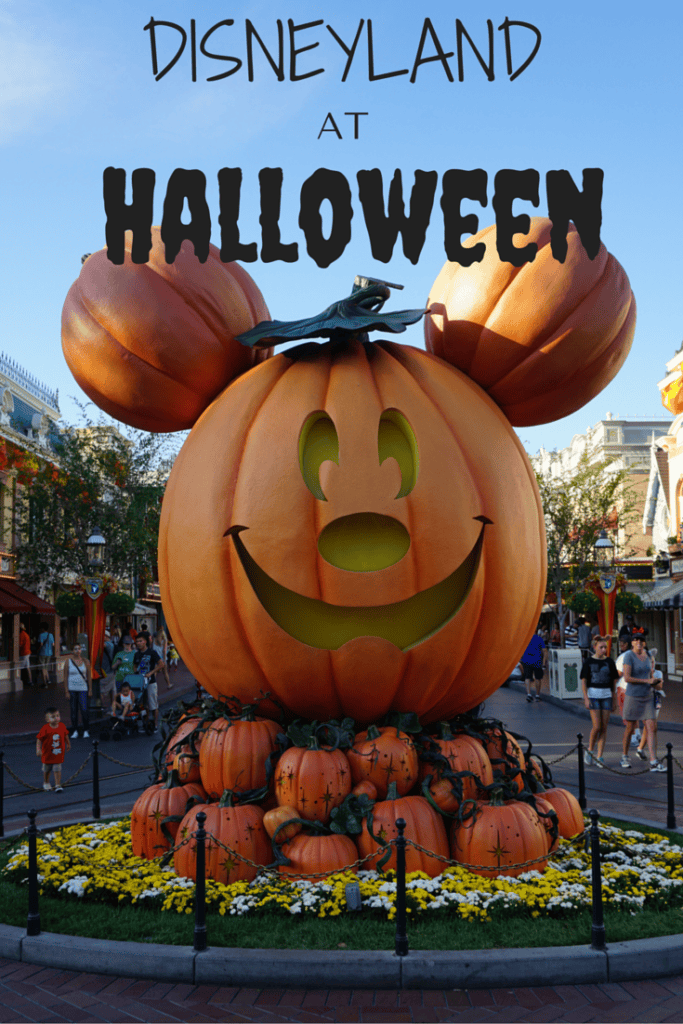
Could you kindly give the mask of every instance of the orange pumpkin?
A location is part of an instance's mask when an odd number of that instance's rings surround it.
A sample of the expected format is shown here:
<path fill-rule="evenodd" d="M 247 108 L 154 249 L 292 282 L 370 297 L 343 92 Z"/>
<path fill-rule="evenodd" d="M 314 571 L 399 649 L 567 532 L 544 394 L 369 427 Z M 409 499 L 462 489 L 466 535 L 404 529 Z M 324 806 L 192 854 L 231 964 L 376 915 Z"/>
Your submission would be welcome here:
<path fill-rule="evenodd" d="M 388 799 L 374 804 L 372 816 L 372 831 L 376 839 L 369 832 L 367 819 L 363 823 L 363 827 L 357 841 L 361 858 L 378 850 L 377 854 L 361 866 L 363 870 L 372 870 L 385 853 L 381 843 L 391 842 L 399 836 L 395 821 L 402 817 L 406 823 L 404 835 L 433 853 L 445 858 L 449 857 L 448 840 L 443 820 L 424 797 L 416 796 L 399 797 L 396 793 L 396 783 L 391 783 Z M 423 871 L 431 877 L 441 874 L 447 865 L 407 843 L 406 850 L 406 872 Z M 395 846 L 383 870 L 396 869 Z"/>
<path fill-rule="evenodd" d="M 271 358 L 233 382 L 203 414 L 174 462 L 163 501 L 159 542 L 160 587 L 169 628 L 188 668 L 209 692 L 251 700 L 268 691 L 289 710 L 310 720 L 352 716 L 360 725 L 379 720 L 388 710 L 415 711 L 426 723 L 467 711 L 496 690 L 509 674 L 537 624 L 546 584 L 546 549 L 543 516 L 533 471 L 516 435 L 496 405 L 471 380 L 433 356 L 401 344 L 353 340 L 346 344 L 303 345 Z M 502 620 L 519 642 L 503 651 L 490 641 Z"/>
<path fill-rule="evenodd" d="M 543 871 L 548 863 L 546 859 L 525 867 L 512 867 L 548 854 L 548 837 L 544 826 L 535 810 L 529 804 L 519 801 L 504 801 L 494 792 L 489 803 L 477 803 L 475 817 L 462 824 L 456 822 L 451 829 L 451 852 L 453 859 L 468 866 L 469 870 L 477 874 L 492 877 L 507 875 L 515 877 L 528 870 Z"/>
<path fill-rule="evenodd" d="M 468 374 L 497 402 L 513 425 L 527 426 L 556 420 L 571 414 L 593 398 L 614 378 L 629 352 L 635 329 L 636 305 L 627 276 L 617 260 L 602 245 L 594 261 L 588 258 L 573 224 L 569 224 L 567 257 L 562 264 L 551 255 L 550 243 L 551 222 L 546 218 L 532 218 L 528 235 L 514 235 L 515 246 L 521 248 L 530 243 L 538 247 L 534 260 L 518 268 L 498 257 L 495 226 L 488 227 L 463 243 L 467 249 L 483 242 L 487 248 L 482 260 L 466 268 L 455 262 L 446 262 L 430 291 L 424 326 L 427 349 Z"/>
<path fill-rule="evenodd" d="M 543 791 L 541 795 L 543 800 L 547 801 L 556 811 L 559 824 L 559 835 L 568 839 L 585 831 L 583 812 L 578 801 L 571 792 L 561 788 L 552 788 Z"/>
<path fill-rule="evenodd" d="M 248 804 L 231 806 L 229 800 L 224 803 L 202 804 L 195 807 L 183 818 L 178 831 L 178 842 L 191 836 L 198 828 L 196 818 L 200 811 L 206 812 L 205 830 L 209 837 L 206 842 L 206 876 L 224 884 L 240 881 L 252 881 L 256 876 L 259 869 L 248 864 L 246 860 L 265 866 L 273 860 L 271 844 L 263 824 L 264 813 L 261 808 Z M 174 869 L 179 876 L 196 879 L 196 840 L 192 839 L 174 853 Z"/>
<path fill-rule="evenodd" d="M 369 779 L 364 779 L 355 785 L 352 790 L 352 795 L 359 797 L 365 795 L 372 801 L 376 801 L 378 798 L 378 793 L 377 788 L 373 782 Z"/>
<path fill-rule="evenodd" d="M 483 746 L 478 740 L 463 733 L 453 734 L 447 723 L 440 723 L 440 733 L 433 739 L 439 749 L 439 753 L 446 759 L 452 772 L 472 771 L 485 787 L 493 782 L 493 772 L 490 760 Z M 460 802 L 457 793 L 436 763 L 424 759 L 420 766 L 419 778 L 421 782 L 429 776 L 433 776 L 429 788 L 432 797 L 441 810 L 452 814 L 458 809 Z M 480 795 L 478 785 L 474 778 L 466 777 L 461 780 L 463 800 L 475 799 Z"/>
<path fill-rule="evenodd" d="M 280 756 L 275 773 L 275 793 L 279 804 L 296 808 L 297 816 L 304 819 L 324 823 L 328 821 L 334 808 L 340 805 L 352 789 L 351 771 L 347 757 L 340 749 L 331 750 L 291 747 Z"/>
<path fill-rule="evenodd" d="M 299 877 L 312 874 L 319 875 L 349 870 L 356 873 L 358 869 L 352 866 L 358 859 L 358 849 L 350 837 L 341 834 L 323 835 L 310 835 L 302 832 L 281 847 L 282 853 L 292 862 L 288 865 L 280 864 L 278 868 L 280 873 Z"/>
<path fill-rule="evenodd" d="M 182 719 L 167 743 L 165 762 L 168 770 L 175 769 L 181 782 L 200 781 L 199 757 L 198 752 L 203 736 L 203 730 L 195 733 L 202 720 L 197 715 Z M 193 742 L 183 742 L 195 732 Z"/>
<path fill-rule="evenodd" d="M 371 725 L 368 730 L 356 735 L 353 746 L 347 753 L 354 784 L 369 779 L 376 788 L 378 797 L 384 800 L 391 782 L 396 782 L 398 794 L 403 795 L 409 792 L 418 778 L 419 765 L 417 752 L 414 742 L 408 734 L 391 725 L 380 728 Z"/>
<path fill-rule="evenodd" d="M 284 805 L 269 810 L 264 813 L 263 823 L 268 835 L 273 839 L 277 833 L 277 842 L 282 843 L 289 840 L 302 831 L 303 825 L 297 820 L 300 816 L 296 808 Z"/>
<path fill-rule="evenodd" d="M 136 801 L 131 812 L 131 831 L 132 849 L 135 856 L 151 859 L 155 858 L 170 848 L 177 834 L 180 821 L 193 804 L 201 803 L 206 800 L 206 795 L 201 785 L 194 782 L 179 786 L 177 775 L 171 772 L 165 782 L 155 784 L 147 788 Z M 176 818 L 171 821 L 165 821 L 169 818 Z"/>
<path fill-rule="evenodd" d="M 219 799 L 225 790 L 233 791 L 237 794 L 260 789 L 267 784 L 267 760 L 276 747 L 277 736 L 280 728 L 277 722 L 254 716 L 249 713 L 247 718 L 220 718 L 211 723 L 205 732 L 199 752 L 199 764 L 202 783 L 210 799 Z"/>
<path fill-rule="evenodd" d="M 62 345 L 66 361 L 78 384 L 96 404 L 114 417 L 137 428 L 158 432 L 189 429 L 204 409 L 229 382 L 264 357 L 236 342 L 234 337 L 270 317 L 263 297 L 252 279 L 238 263 L 220 263 L 219 250 L 210 244 L 208 259 L 203 264 L 195 257 L 193 244 L 185 239 L 173 264 L 167 264 L 159 228 L 152 228 L 152 248 L 147 264 L 133 264 L 130 254 L 132 233 L 126 232 L 126 256 L 122 266 L 110 262 L 104 249 L 88 257 L 67 296 L 62 313 Z"/>
<path fill-rule="evenodd" d="M 524 788 L 524 781 L 520 771 L 525 769 L 526 763 L 524 755 L 519 744 L 511 734 L 507 732 L 502 733 L 497 727 L 493 732 L 486 734 L 483 739 L 486 751 L 492 763 L 493 770 L 502 772 L 504 776 L 516 786 L 518 793 Z"/>

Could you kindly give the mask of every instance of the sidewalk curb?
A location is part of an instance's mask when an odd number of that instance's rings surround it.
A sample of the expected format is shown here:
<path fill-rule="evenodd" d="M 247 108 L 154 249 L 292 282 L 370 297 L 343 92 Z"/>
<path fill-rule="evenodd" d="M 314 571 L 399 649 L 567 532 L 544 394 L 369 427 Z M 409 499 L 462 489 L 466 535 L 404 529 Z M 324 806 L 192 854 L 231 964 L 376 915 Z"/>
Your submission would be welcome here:
<path fill-rule="evenodd" d="M 552 977 L 555 985 L 602 984 L 627 980 L 651 980 L 683 973 L 683 934 L 613 943 L 601 952 L 585 946 L 457 951 L 416 951 L 403 958 L 387 951 L 346 950 L 328 951 L 216 948 L 197 953 L 191 947 L 103 940 L 48 933 L 29 937 L 23 928 L 0 924 L 0 957 L 24 963 L 66 970 L 150 980 L 258 988 L 300 987 L 302 975 L 310 988 L 339 988 L 340 978 L 352 978 L 354 989 L 467 989 L 542 986 Z"/>

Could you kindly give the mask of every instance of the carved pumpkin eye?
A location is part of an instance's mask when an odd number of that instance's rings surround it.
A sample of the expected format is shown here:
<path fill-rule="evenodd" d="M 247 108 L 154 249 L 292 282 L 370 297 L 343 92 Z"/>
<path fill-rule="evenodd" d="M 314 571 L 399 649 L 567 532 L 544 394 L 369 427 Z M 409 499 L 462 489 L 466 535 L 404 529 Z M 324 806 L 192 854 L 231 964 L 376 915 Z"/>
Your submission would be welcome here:
<path fill-rule="evenodd" d="M 329 460 L 339 464 L 339 444 L 337 432 L 331 419 L 324 411 L 317 411 L 308 416 L 302 428 L 299 439 L 299 461 L 301 473 L 307 487 L 316 498 L 323 501 L 327 500 L 320 485 L 319 472 L 323 463 Z"/>
<path fill-rule="evenodd" d="M 378 445 L 380 466 L 388 458 L 394 458 L 399 466 L 401 477 L 401 486 L 395 498 L 403 498 L 410 493 L 416 484 L 418 474 L 419 460 L 418 448 L 414 432 L 403 415 L 397 409 L 388 409 L 381 415 L 378 433 Z"/>

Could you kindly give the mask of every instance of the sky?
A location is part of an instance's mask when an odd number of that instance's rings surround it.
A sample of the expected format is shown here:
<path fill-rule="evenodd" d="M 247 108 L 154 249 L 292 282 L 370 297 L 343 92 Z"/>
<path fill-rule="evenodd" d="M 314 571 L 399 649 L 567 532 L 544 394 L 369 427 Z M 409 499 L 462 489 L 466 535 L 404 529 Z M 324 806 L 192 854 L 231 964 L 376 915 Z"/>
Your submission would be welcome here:
<path fill-rule="evenodd" d="M 77 419 L 75 399 L 86 400 L 68 370 L 60 345 L 60 313 L 67 291 L 80 270 L 80 255 L 104 247 L 103 171 L 107 167 L 156 170 L 155 223 L 160 222 L 166 183 L 174 168 L 200 168 L 207 177 L 214 241 L 220 245 L 216 175 L 221 167 L 242 168 L 241 241 L 259 241 L 258 171 L 269 166 L 283 168 L 282 241 L 299 243 L 299 261 L 248 264 L 275 319 L 307 318 L 348 293 L 358 272 L 405 285 L 385 308 L 421 307 L 445 259 L 438 200 L 418 263 L 411 264 L 397 244 L 389 264 L 372 259 L 355 183 L 358 170 L 379 167 L 387 186 L 397 167 L 402 170 L 406 193 L 416 170 L 485 169 L 489 176 L 489 205 L 463 204 L 463 212 L 478 214 L 480 229 L 492 223 L 493 176 L 502 168 L 549 170 L 567 168 L 579 186 L 585 166 L 604 169 L 602 240 L 627 271 L 639 307 L 633 350 L 615 380 L 581 411 L 555 423 L 517 430 L 528 452 L 563 447 L 610 411 L 616 416 L 665 416 L 656 384 L 682 340 L 681 307 L 683 212 L 680 112 L 683 102 L 679 61 L 683 30 L 674 4 L 660 0 L 639 6 L 576 0 L 572 4 L 487 0 L 398 5 L 382 0 L 346 0 L 344 6 L 318 0 L 189 3 L 185 0 L 120 0 L 116 5 L 44 0 L 0 0 L 1 281 L 0 349 L 58 392 L 65 421 Z M 320 166 L 342 171 L 352 188 L 354 215 L 351 240 L 340 259 L 321 270 L 307 254 L 298 221 L 300 185 Z M 369 82 L 365 27 L 346 80 L 342 81 L 346 57 L 325 25 L 350 44 L 362 19 L 372 19 L 376 74 L 413 66 L 425 17 L 429 18 L 445 51 L 456 50 L 456 17 L 482 51 L 487 43 L 487 18 L 494 26 L 494 80 L 490 82 L 466 45 L 463 78 L 449 81 L 440 62 L 423 63 L 411 85 L 408 74 Z M 149 18 L 182 25 L 189 35 L 193 15 L 198 42 L 218 21 L 234 20 L 214 31 L 206 48 L 243 59 L 242 68 L 220 81 L 205 80 L 237 65 L 197 55 L 196 79 L 193 83 L 189 43 L 174 67 L 156 82 L 152 69 Z M 246 67 L 245 18 L 271 50 L 277 49 L 277 17 L 299 24 L 324 21 L 296 35 L 298 46 L 319 45 L 297 57 L 298 71 L 325 70 L 304 80 L 280 82 L 257 45 L 252 82 Z M 513 81 L 508 80 L 502 25 L 505 17 L 537 26 L 543 39 L 534 61 Z M 176 29 L 157 28 L 158 69 L 170 62 L 181 36 Z M 522 63 L 534 40 L 530 29 L 511 29 L 514 64 Z M 543 188 L 539 207 L 517 200 L 512 212 L 545 215 Z M 424 347 L 420 323 L 399 338 L 404 343 Z M 343 136 L 320 131 L 331 113 Z M 352 111 L 362 112 L 354 137 Z"/>

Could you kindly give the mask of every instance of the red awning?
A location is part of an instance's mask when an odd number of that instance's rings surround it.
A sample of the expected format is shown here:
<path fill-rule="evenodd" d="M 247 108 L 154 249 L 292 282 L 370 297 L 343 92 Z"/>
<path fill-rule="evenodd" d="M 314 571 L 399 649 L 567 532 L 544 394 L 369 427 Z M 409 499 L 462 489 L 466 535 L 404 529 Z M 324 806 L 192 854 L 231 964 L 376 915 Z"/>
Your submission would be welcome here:
<path fill-rule="evenodd" d="M 32 609 L 30 605 L 17 597 L 0 588 L 0 613 L 4 614 L 31 613 Z"/>
<path fill-rule="evenodd" d="M 55 607 L 42 599 L 35 594 L 21 587 L 13 580 L 6 578 L 0 577 L 0 605 L 5 611 L 5 600 L 21 604 L 15 611 L 40 613 L 48 615 L 57 615 Z"/>

